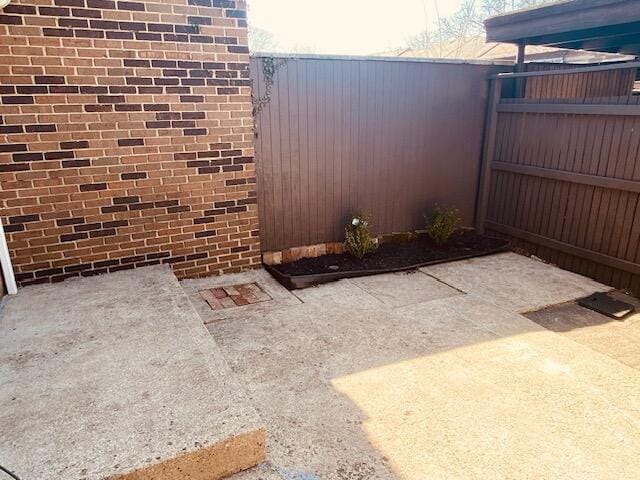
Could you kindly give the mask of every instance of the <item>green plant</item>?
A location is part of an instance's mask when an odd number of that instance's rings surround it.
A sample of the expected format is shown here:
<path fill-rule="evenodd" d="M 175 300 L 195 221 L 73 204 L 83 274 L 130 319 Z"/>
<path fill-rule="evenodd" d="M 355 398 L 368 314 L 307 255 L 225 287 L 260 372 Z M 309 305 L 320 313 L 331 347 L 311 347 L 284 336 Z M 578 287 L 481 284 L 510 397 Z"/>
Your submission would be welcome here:
<path fill-rule="evenodd" d="M 449 239 L 458 229 L 459 221 L 458 210 L 454 209 L 441 209 L 440 207 L 436 207 L 432 215 L 427 220 L 426 231 L 430 238 L 438 245 L 444 245 Z"/>
<path fill-rule="evenodd" d="M 345 229 L 345 247 L 346 251 L 357 258 L 361 259 L 368 253 L 375 250 L 377 247 L 376 239 L 371 236 L 369 229 L 369 220 L 364 214 L 359 214 L 352 218 L 352 219 Z"/>

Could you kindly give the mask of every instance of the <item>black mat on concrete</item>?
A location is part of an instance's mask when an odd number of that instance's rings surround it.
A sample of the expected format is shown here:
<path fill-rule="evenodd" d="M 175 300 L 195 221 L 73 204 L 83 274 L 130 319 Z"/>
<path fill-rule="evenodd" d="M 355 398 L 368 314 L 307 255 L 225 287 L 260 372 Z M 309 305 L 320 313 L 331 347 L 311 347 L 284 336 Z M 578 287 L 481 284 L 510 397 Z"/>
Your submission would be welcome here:
<path fill-rule="evenodd" d="M 578 300 L 578 304 L 583 307 L 588 308 L 604 315 L 617 319 L 622 319 L 634 311 L 634 306 L 630 304 L 614 299 L 604 292 L 598 292 L 586 297 L 582 298 Z"/>

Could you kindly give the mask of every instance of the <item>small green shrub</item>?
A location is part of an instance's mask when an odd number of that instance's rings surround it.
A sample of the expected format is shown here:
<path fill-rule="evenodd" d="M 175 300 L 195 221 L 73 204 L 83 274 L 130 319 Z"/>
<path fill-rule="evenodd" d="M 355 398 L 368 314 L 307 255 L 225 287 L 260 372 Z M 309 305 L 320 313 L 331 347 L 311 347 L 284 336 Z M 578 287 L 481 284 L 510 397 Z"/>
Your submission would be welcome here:
<path fill-rule="evenodd" d="M 449 239 L 458 229 L 459 221 L 458 210 L 454 209 L 441 209 L 440 207 L 436 207 L 432 215 L 427 220 L 426 230 L 431 239 L 438 245 L 444 245 Z"/>
<path fill-rule="evenodd" d="M 352 218 L 350 223 L 345 229 L 345 247 L 346 251 L 357 258 L 361 259 L 368 253 L 375 250 L 377 247 L 377 242 L 371 235 L 369 229 L 369 221 L 367 217 L 361 213 Z"/>

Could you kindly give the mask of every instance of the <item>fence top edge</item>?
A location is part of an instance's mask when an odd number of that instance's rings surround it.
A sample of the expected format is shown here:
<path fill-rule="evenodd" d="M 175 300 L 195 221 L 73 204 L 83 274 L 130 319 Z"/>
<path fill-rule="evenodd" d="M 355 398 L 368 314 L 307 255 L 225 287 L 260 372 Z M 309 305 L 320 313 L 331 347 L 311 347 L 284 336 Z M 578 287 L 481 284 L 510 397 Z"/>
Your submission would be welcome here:
<path fill-rule="evenodd" d="M 636 68 L 640 68 L 640 62 L 636 61 L 634 62 L 616 63 L 582 67 L 562 69 L 527 72 L 505 73 L 500 73 L 489 76 L 490 79 L 499 80 L 518 78 L 536 77 L 558 75 L 566 75 L 605 71 L 620 70 Z"/>
<path fill-rule="evenodd" d="M 264 58 L 269 57 L 308 60 L 334 60 L 357 61 L 407 62 L 443 64 L 468 65 L 505 66 L 513 67 L 515 63 L 511 61 L 507 61 L 497 60 L 493 61 L 474 59 L 441 58 L 419 57 L 399 57 L 368 55 L 344 55 L 322 54 L 309 54 L 266 52 L 252 52 L 250 58 Z"/>

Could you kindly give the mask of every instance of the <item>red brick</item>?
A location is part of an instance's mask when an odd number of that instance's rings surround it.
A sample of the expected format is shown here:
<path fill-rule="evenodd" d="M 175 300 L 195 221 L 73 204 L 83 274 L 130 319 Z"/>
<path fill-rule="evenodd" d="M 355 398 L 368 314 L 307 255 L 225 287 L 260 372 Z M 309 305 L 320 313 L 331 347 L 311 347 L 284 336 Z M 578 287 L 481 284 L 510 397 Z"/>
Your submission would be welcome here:
<path fill-rule="evenodd" d="M 9 225 L 8 239 L 20 281 L 48 279 L 73 272 L 86 274 L 158 260 L 168 262 L 180 277 L 216 274 L 243 269 L 260 262 L 260 250 L 244 240 L 257 231 L 252 137 L 249 89 L 229 84 L 228 80 L 245 78 L 249 60 L 228 62 L 230 48 L 246 51 L 245 3 L 239 2 L 234 10 L 214 9 L 204 14 L 198 5 L 182 5 L 174 12 L 174 6 L 151 0 L 59 0 L 55 2 L 33 0 L 9 5 L 0 16 L 0 23 L 12 25 L 6 47 L 12 61 L 0 73 L 0 102 L 6 112 L 0 133 L 9 138 L 0 149 L 0 216 L 26 219 Z M 157 36 L 171 35 L 170 41 L 148 43 Z M 219 31 L 208 25 L 222 25 L 227 31 Z M 208 77 L 220 82 L 206 87 Z M 254 300 L 250 291 L 242 298 Z M 216 42 L 226 48 L 213 50 Z M 100 263 L 115 260 L 114 266 Z"/>

